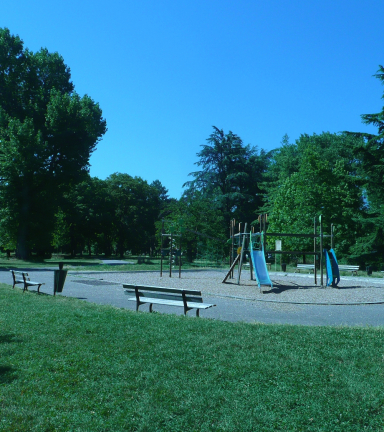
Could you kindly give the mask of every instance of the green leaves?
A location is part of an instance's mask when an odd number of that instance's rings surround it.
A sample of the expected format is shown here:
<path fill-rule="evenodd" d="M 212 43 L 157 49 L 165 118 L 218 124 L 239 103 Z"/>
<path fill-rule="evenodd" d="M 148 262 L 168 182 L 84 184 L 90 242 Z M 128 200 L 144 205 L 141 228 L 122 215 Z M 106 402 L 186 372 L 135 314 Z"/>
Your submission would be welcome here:
<path fill-rule="evenodd" d="M 244 220 L 251 219 L 253 214 L 262 203 L 262 198 L 259 184 L 262 179 L 262 175 L 266 168 L 268 159 L 262 150 L 259 155 L 256 148 L 249 145 L 244 146 L 241 138 L 232 132 L 224 134 L 223 130 L 213 127 L 214 131 L 207 140 L 208 144 L 202 145 L 202 149 L 197 155 L 199 159 L 196 165 L 202 167 L 202 171 L 197 171 L 190 174 L 195 179 L 183 185 L 190 188 L 199 190 L 208 198 L 219 204 L 219 209 L 223 215 L 226 229 L 229 224 L 229 220 L 234 217 Z"/>
<path fill-rule="evenodd" d="M 322 214 L 324 219 L 324 229 L 329 232 L 331 222 L 335 225 L 337 239 L 336 248 L 339 256 L 347 255 L 357 236 L 357 225 L 355 219 L 362 213 L 363 207 L 362 195 L 358 177 L 354 175 L 355 169 L 351 138 L 344 135 L 321 134 L 323 135 L 303 136 L 296 143 L 297 153 L 293 146 L 282 148 L 276 159 L 286 161 L 283 157 L 285 151 L 297 154 L 297 170 L 284 178 L 288 171 L 283 166 L 279 176 L 281 183 L 271 188 L 270 217 L 269 231 L 274 232 L 307 233 L 313 233 L 313 218 Z M 312 240 L 293 239 L 285 240 L 286 250 L 311 250 L 313 246 Z"/>
<path fill-rule="evenodd" d="M 74 87 L 70 79 L 70 71 L 58 53 L 49 53 L 46 48 L 34 53 L 23 49 L 23 44 L 19 37 L 11 36 L 8 29 L 0 29 L 0 153 L 4 156 L 0 161 L 0 206 L 9 208 L 0 230 L 11 230 L 13 237 L 17 239 L 19 257 L 26 257 L 34 246 L 41 250 L 49 250 L 55 215 L 64 191 L 83 179 L 89 168 L 89 158 L 97 143 L 106 131 L 106 124 L 99 106 L 88 96 L 81 97 L 73 92 Z"/>

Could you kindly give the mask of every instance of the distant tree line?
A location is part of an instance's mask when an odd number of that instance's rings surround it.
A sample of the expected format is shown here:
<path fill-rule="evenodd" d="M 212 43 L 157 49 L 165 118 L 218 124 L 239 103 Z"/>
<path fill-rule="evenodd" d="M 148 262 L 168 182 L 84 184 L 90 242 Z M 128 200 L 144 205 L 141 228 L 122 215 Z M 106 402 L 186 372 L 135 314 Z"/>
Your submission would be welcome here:
<path fill-rule="evenodd" d="M 162 218 L 167 228 L 172 225 L 188 227 L 183 234 L 183 247 L 189 260 L 195 259 L 199 248 L 209 254 L 224 255 L 228 253 L 227 239 L 230 219 L 257 225 L 257 214 L 269 213 L 269 230 L 284 232 L 312 233 L 314 217 L 323 215 L 326 231 L 332 221 L 335 227 L 337 256 L 359 263 L 380 264 L 384 259 L 384 108 L 380 113 L 362 115 L 363 122 L 377 127 L 378 135 L 350 132 L 303 135 L 293 143 L 285 135 L 277 149 L 268 152 L 245 144 L 239 136 L 215 127 L 197 155 L 197 171 L 190 173 L 191 180 L 184 185 L 184 193 L 179 200 L 169 198 L 168 192 L 159 180 L 150 184 L 142 178 L 116 172 L 103 180 L 89 176 L 89 158 L 107 129 L 100 106 L 87 95 L 81 97 L 75 92 L 68 68 L 59 54 L 42 49 L 35 53 L 24 48 L 22 40 L 5 29 L 0 29 L 0 244 L 3 250 L 14 251 L 19 258 L 27 259 L 33 253 L 43 256 L 53 252 L 99 254 L 152 253 L 158 251 Z M 284 249 L 311 249 L 311 242 L 302 239 L 284 240 Z M 381 65 L 376 77 L 384 84 L 384 69 Z"/>

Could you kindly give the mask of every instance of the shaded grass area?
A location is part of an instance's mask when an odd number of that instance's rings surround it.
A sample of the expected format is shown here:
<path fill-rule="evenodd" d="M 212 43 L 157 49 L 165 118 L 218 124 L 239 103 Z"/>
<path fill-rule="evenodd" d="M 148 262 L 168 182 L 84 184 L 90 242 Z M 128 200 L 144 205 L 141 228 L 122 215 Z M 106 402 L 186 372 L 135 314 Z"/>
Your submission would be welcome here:
<path fill-rule="evenodd" d="M 138 256 L 132 256 L 124 257 L 123 259 L 129 262 L 126 264 L 103 264 L 101 259 L 118 260 L 122 259 L 117 257 L 98 257 L 90 258 L 86 256 L 73 258 L 65 256 L 59 257 L 55 257 L 48 259 L 38 258 L 26 260 L 20 260 L 13 257 L 9 259 L 0 256 L 0 269 L 4 270 L 15 269 L 36 269 L 48 267 L 57 268 L 60 261 L 64 263 L 64 269 L 84 271 L 143 271 L 141 270 L 160 271 L 161 265 L 160 258 L 152 257 L 140 257 L 143 262 L 138 263 Z M 198 261 L 191 263 L 183 261 L 182 269 L 215 268 L 226 268 L 227 266 L 223 265 L 219 265 L 214 262 L 202 262 Z M 164 259 L 163 266 L 163 273 L 169 272 L 169 262 Z M 174 264 L 171 272 L 179 272 L 179 266 Z"/>
<path fill-rule="evenodd" d="M 82 302 L 75 299 L 23 293 L 6 285 L 0 285 L 0 383 L 1 431 L 294 431 L 382 431 L 384 424 L 384 361 L 384 330 L 380 328 L 335 328 L 231 323 L 180 316 L 140 313 Z"/>

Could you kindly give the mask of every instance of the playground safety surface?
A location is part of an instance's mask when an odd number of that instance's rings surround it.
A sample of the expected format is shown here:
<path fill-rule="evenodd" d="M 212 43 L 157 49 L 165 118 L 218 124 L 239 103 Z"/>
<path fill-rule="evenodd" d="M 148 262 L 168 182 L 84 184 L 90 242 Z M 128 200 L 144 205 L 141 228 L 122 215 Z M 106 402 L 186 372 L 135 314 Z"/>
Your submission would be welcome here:
<path fill-rule="evenodd" d="M 320 287 L 320 276 L 315 284 L 313 275 L 271 272 L 270 276 L 274 287 L 263 286 L 261 292 L 255 281 L 251 281 L 249 271 L 242 271 L 240 285 L 237 285 L 237 275 L 225 283 L 221 283 L 227 271 L 213 270 L 206 271 L 183 271 L 180 280 L 176 271 L 170 279 L 168 272 L 161 277 L 158 272 L 69 272 L 63 291 L 60 295 L 79 298 L 91 302 L 134 310 L 135 303 L 127 301 L 122 284 L 127 283 L 194 289 L 202 290 L 204 301 L 218 305 L 201 313 L 202 317 L 232 321 L 236 321 L 314 325 L 361 325 L 384 326 L 384 279 L 350 276 L 342 277 L 338 288 Z M 31 279 L 46 282 L 40 292 L 53 295 L 53 270 L 36 270 L 28 269 Z M 153 308 L 158 312 L 182 314 L 182 308 L 159 306 Z M 11 284 L 11 276 L 10 271 L 0 271 L 0 282 Z M 142 306 L 140 310 L 147 311 L 148 306 Z"/>

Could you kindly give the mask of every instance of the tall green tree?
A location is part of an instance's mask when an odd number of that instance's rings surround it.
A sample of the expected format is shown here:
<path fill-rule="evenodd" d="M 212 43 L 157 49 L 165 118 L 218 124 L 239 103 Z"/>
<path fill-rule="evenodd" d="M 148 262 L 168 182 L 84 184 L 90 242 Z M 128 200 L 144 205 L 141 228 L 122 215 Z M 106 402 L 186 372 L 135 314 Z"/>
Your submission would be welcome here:
<path fill-rule="evenodd" d="M 228 236 L 228 232 L 225 228 L 223 217 L 217 202 L 212 201 L 210 197 L 206 196 L 202 191 L 194 189 L 187 189 L 179 200 L 175 200 L 169 203 L 166 208 L 165 225 L 165 230 L 168 234 L 172 226 L 176 228 L 177 233 L 180 233 L 181 226 L 183 227 L 182 238 L 182 248 L 185 253 L 184 257 L 191 263 L 198 255 L 210 256 L 211 258 L 220 257 L 227 253 L 226 240 Z M 162 225 L 160 221 L 156 224 L 158 229 L 157 234 L 159 239 Z M 167 245 L 167 239 L 163 239 L 163 248 Z"/>
<path fill-rule="evenodd" d="M 271 188 L 271 199 L 269 203 L 270 219 L 269 231 L 273 232 L 298 233 L 313 233 L 313 219 L 322 213 L 325 224 L 324 229 L 329 232 L 331 223 L 335 225 L 336 247 L 339 256 L 348 256 L 350 248 L 354 243 L 359 234 L 356 219 L 363 213 L 364 205 L 359 179 L 356 173 L 355 159 L 353 155 L 354 142 L 351 137 L 327 133 L 310 137 L 306 135 L 301 137 L 296 144 L 298 149 L 297 171 L 279 178 L 281 182 L 278 186 L 274 184 Z M 284 250 L 312 251 L 313 245 L 312 241 L 295 238 L 284 238 Z M 279 156 L 285 151 L 284 147 Z M 281 171 L 287 173 L 285 168 Z"/>
<path fill-rule="evenodd" d="M 114 236 L 119 254 L 123 256 L 126 251 L 130 250 L 135 253 L 140 253 L 149 250 L 149 238 L 155 234 L 155 222 L 158 220 L 161 209 L 161 195 L 163 191 L 157 183 L 153 186 L 149 185 L 146 181 L 139 177 L 133 177 L 127 174 L 118 173 L 114 173 L 106 179 L 108 191 L 114 201 L 115 211 L 113 226 L 115 230 Z"/>
<path fill-rule="evenodd" d="M 341 163 L 344 169 L 352 176 L 358 178 L 357 170 L 360 162 L 355 153 L 355 149 L 361 144 L 361 139 L 350 135 L 346 133 L 336 134 L 335 133 L 323 132 L 324 133 L 310 135 L 306 134 L 300 135 L 302 136 L 292 144 L 286 134 L 283 138 L 280 147 L 270 152 L 270 162 L 262 184 L 263 189 L 266 191 L 264 212 L 271 212 L 273 207 L 276 196 L 279 192 L 281 185 L 295 173 L 299 172 L 308 148 L 313 148 L 317 153 L 320 161 L 325 161 L 332 168 Z"/>
<path fill-rule="evenodd" d="M 244 145 L 242 139 L 231 131 L 227 134 L 215 126 L 213 132 L 207 140 L 207 144 L 202 145 L 202 149 L 197 155 L 199 159 L 196 163 L 202 170 L 190 173 L 194 180 L 187 182 L 184 186 L 193 189 L 199 190 L 214 203 L 221 213 L 226 227 L 228 227 L 230 219 L 234 217 L 244 221 L 253 219 L 255 211 L 263 205 L 263 198 L 260 184 L 263 178 L 262 176 L 267 167 L 268 161 L 267 155 L 263 150 L 258 152 L 257 148 L 249 145 Z"/>
<path fill-rule="evenodd" d="M 56 248 L 72 255 L 87 249 L 90 256 L 92 251 L 103 252 L 110 256 L 112 250 L 112 246 L 114 241 L 114 229 L 115 203 L 108 190 L 107 181 L 88 176 L 88 178 L 72 187 L 71 190 L 65 193 L 58 212 L 56 216 L 56 228 L 54 234 L 54 244 Z"/>
<path fill-rule="evenodd" d="M 384 261 L 384 106 L 380 112 L 373 114 L 364 114 L 361 116 L 363 123 L 377 127 L 378 133 L 374 134 L 349 132 L 350 135 L 360 139 L 360 144 L 355 151 L 356 155 L 360 160 L 359 171 L 364 187 L 367 210 L 365 214 L 359 218 L 360 228 L 361 235 L 352 249 L 355 258 L 368 264 L 382 264 Z M 380 65 L 378 71 L 374 76 L 384 85 L 384 67 Z M 384 99 L 384 92 L 381 98 Z"/>
<path fill-rule="evenodd" d="M 8 29 L 0 29 L 0 156 L 0 201 L 1 233 L 6 242 L 3 246 L 14 244 L 19 258 L 27 258 L 33 248 L 42 253 L 50 249 L 58 205 L 65 191 L 83 179 L 89 168 L 89 158 L 107 128 L 99 106 L 87 95 L 80 97 L 74 90 L 73 84 L 70 80 L 70 71 L 58 53 L 49 53 L 45 48 L 35 53 L 23 48 L 23 41 L 17 36 L 11 35 Z"/>

